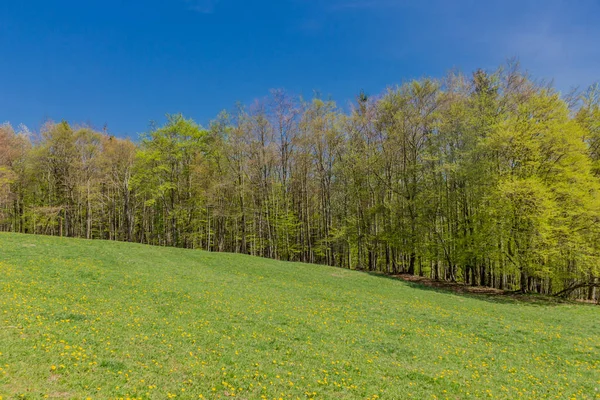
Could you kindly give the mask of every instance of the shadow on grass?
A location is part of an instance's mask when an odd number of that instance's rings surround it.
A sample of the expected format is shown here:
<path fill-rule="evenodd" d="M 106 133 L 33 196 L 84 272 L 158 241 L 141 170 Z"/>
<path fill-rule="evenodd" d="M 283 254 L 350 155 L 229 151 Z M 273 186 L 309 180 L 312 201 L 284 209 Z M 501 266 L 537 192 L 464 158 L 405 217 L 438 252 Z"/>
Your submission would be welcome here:
<path fill-rule="evenodd" d="M 412 288 L 432 292 L 447 294 L 451 294 L 462 297 L 499 304 L 514 304 L 549 307 L 547 306 L 574 305 L 596 305 L 593 303 L 588 303 L 550 296 L 535 294 L 524 294 L 483 287 L 472 287 L 464 284 L 441 281 L 434 281 L 429 279 L 416 276 L 406 275 L 388 275 L 376 272 L 364 271 L 368 274 L 372 276 L 396 281 L 400 281 Z"/>

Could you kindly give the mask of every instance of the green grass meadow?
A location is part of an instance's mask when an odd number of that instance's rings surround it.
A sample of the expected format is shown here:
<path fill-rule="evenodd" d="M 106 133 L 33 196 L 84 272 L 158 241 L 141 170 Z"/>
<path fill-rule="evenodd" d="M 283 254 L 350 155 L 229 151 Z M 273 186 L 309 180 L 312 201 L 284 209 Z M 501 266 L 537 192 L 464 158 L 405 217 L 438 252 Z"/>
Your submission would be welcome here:
<path fill-rule="evenodd" d="M 2 233 L 0 237 L 0 398 L 5 399 L 21 398 L 106 399 L 228 398 L 249 399 L 465 399 L 469 398 L 600 399 L 600 306 L 543 302 L 518 302 L 500 298 L 478 297 L 433 290 L 397 280 L 337 268 L 276 261 L 246 256 L 101 241 L 92 241 Z"/>

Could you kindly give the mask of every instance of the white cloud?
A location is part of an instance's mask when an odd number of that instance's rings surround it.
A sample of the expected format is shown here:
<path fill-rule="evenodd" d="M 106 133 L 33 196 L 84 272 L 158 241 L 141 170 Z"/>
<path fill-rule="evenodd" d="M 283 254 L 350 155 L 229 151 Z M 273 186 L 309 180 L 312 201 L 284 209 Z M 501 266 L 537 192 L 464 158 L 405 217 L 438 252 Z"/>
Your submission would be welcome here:
<path fill-rule="evenodd" d="M 584 26 L 577 23 L 578 16 L 570 14 L 569 5 L 558 1 L 555 7 L 548 7 L 544 11 L 540 10 L 540 15 L 531 15 L 512 30 L 501 36 L 497 35 L 498 48 L 505 54 L 517 56 L 535 75 L 542 78 L 553 79 L 558 89 L 565 91 L 575 86 L 582 85 L 588 85 L 600 79 L 600 49 L 597 45 L 597 40 L 600 36 L 600 29 L 596 26 Z"/>

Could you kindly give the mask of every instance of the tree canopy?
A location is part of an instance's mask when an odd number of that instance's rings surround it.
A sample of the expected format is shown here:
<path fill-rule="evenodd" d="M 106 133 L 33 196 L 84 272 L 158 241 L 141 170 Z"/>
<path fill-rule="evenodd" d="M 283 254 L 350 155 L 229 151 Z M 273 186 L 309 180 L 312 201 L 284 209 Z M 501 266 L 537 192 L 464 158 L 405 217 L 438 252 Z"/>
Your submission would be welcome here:
<path fill-rule="evenodd" d="M 152 128 L 136 143 L 65 122 L 46 124 L 39 135 L 5 124 L 0 127 L 0 229 L 7 231 L 104 239 L 242 253 L 285 260 L 311 262 L 393 274 L 406 273 L 509 290 L 550 294 L 560 292 L 595 299 L 600 274 L 600 91 L 596 85 L 581 95 L 576 103 L 568 102 L 552 89 L 536 83 L 517 69 L 509 67 L 492 72 L 478 70 L 470 76 L 454 73 L 442 79 L 423 79 L 392 87 L 379 96 L 360 95 L 346 111 L 330 100 L 294 98 L 282 90 L 273 90 L 269 97 L 221 114 L 206 128 L 180 115 L 168 115 L 165 125 Z"/>

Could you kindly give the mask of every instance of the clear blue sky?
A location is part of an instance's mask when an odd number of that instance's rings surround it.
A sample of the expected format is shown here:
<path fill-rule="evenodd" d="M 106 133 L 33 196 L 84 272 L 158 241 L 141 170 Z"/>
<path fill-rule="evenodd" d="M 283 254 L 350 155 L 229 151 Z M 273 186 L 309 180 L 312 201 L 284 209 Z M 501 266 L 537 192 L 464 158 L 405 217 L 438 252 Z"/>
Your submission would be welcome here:
<path fill-rule="evenodd" d="M 101 128 L 105 123 L 114 135 L 135 137 L 147 129 L 150 120 L 163 122 L 165 113 L 181 112 L 204 125 L 222 109 L 230 109 L 238 100 L 247 103 L 266 94 L 270 88 L 283 88 L 309 98 L 315 90 L 345 105 L 362 89 L 371 94 L 380 93 L 386 86 L 426 75 L 440 76 L 454 67 L 469 73 L 478 67 L 492 69 L 514 55 L 537 78 L 555 78 L 555 86 L 564 91 L 575 85 L 587 86 L 600 78 L 600 1 L 596 0 L 417 1 L 401 0 L 82 0 L 20 0 L 0 2 L 0 122 L 23 123 L 36 131 L 45 119 L 85 123 Z"/>

